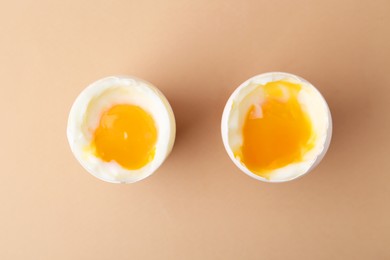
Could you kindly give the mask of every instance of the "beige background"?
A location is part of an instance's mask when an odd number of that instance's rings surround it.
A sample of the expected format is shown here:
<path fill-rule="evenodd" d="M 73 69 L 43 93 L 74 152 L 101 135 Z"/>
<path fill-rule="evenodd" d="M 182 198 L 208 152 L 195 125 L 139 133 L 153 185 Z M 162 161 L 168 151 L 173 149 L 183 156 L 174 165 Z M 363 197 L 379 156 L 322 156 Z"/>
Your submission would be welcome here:
<path fill-rule="evenodd" d="M 0 118 L 0 173 L 0 259 L 292 259 L 390 259 L 390 11 L 389 0 L 275 1 L 235 1 L 231 0 L 201 1 L 178 0 L 152 1 L 63 1 L 43 0 L 3 1 L 0 5 Z M 320 89 L 329 102 L 334 119 L 334 136 L 329 152 L 318 168 L 303 178 L 286 184 L 268 184 L 255 181 L 239 171 L 225 154 L 220 135 L 220 119 L 224 104 L 233 90 L 248 77 L 268 71 L 286 71 L 305 77 Z M 130 74 L 149 80 L 163 91 L 173 106 L 178 126 L 177 141 L 170 157 L 154 176 L 132 185 L 115 185 L 103 182 L 86 173 L 71 154 L 66 138 L 67 115 L 74 99 L 85 86 L 98 79 L 112 74 Z"/>

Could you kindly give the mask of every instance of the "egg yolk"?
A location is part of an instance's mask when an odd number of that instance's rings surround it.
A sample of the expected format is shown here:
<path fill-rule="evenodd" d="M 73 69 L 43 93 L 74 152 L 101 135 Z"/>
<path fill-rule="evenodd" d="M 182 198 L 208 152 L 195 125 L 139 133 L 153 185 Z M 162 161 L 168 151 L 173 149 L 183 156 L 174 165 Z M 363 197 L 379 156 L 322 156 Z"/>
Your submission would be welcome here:
<path fill-rule="evenodd" d="M 300 104 L 298 100 L 298 94 L 301 89 L 301 85 L 281 80 L 268 83 L 263 86 L 265 98 L 262 104 L 256 104 L 251 106 L 246 116 L 242 131 L 243 141 L 240 153 L 241 160 L 249 170 L 262 177 L 269 178 L 271 171 L 282 167 L 292 163 L 302 161 L 303 155 L 314 146 L 312 125 L 309 117 Z"/>
<path fill-rule="evenodd" d="M 102 114 L 99 124 L 94 133 L 93 137 L 92 146 L 96 156 L 106 162 L 115 161 L 124 168 L 131 170 L 142 168 L 154 158 L 155 152 L 155 148 L 157 137 L 157 130 L 153 118 L 144 110 L 138 106 L 125 104 L 120 104 L 112 107 L 107 111 Z"/>

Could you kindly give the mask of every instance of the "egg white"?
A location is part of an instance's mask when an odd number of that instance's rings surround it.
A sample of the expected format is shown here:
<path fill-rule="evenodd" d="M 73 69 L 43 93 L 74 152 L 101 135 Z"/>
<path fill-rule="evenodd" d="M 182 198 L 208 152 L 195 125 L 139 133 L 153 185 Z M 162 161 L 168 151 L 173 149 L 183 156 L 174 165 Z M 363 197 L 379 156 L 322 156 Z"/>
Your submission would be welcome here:
<path fill-rule="evenodd" d="M 138 181 L 147 177 L 157 170 L 167 157 L 172 149 L 175 138 L 175 121 L 172 109 L 168 102 L 162 93 L 150 83 L 134 77 L 118 76 L 112 76 L 94 82 L 81 92 L 75 101 L 71 109 L 68 120 L 67 135 L 71 149 L 76 158 L 87 171 L 96 177 L 105 181 L 116 183 L 130 183 Z M 115 161 L 106 162 L 95 156 L 88 147 L 90 147 L 95 130 L 98 126 L 102 113 L 117 104 L 129 104 L 139 106 L 151 115 L 155 122 L 158 134 L 156 144 L 155 156 L 151 161 L 140 169 L 132 170 L 125 169 Z"/>
<path fill-rule="evenodd" d="M 255 76 L 242 83 L 233 93 L 227 102 L 222 116 L 221 129 L 223 142 L 229 156 L 232 160 L 243 172 L 256 179 L 267 182 L 282 182 L 292 180 L 303 175 L 313 169 L 321 160 L 325 154 L 329 146 L 332 133 L 332 122 L 329 108 L 325 100 L 318 90 L 311 84 L 307 81 L 295 75 L 281 72 L 271 72 Z M 301 105 L 303 110 L 309 115 L 315 135 L 314 147 L 304 155 L 302 161 L 290 164 L 272 171 L 268 179 L 258 175 L 248 169 L 233 152 L 240 150 L 243 142 L 242 130 L 247 113 L 252 105 L 257 106 L 256 111 L 261 117 L 261 105 L 264 101 L 264 93 L 261 87 L 270 82 L 280 80 L 284 80 L 293 83 L 299 83 L 302 87 L 298 95 L 298 100 Z"/>

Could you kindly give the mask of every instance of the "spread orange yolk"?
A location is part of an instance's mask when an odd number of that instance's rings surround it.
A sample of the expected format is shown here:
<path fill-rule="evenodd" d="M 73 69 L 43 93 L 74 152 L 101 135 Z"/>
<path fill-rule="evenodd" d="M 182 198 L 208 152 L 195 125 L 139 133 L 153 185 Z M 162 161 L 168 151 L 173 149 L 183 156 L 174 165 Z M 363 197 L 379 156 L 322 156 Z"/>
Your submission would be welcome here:
<path fill-rule="evenodd" d="M 243 141 L 240 153 L 241 160 L 250 171 L 268 179 L 271 171 L 295 162 L 300 162 L 307 151 L 314 147 L 312 125 L 309 117 L 302 107 L 298 100 L 298 94 L 301 89 L 301 85 L 285 81 L 274 81 L 263 86 L 264 94 L 264 101 L 260 104 L 252 105 L 246 115 L 242 131 Z"/>
<path fill-rule="evenodd" d="M 157 137 L 157 131 L 154 120 L 144 109 L 134 105 L 123 104 L 114 106 L 102 114 L 99 124 L 94 133 L 93 137 L 92 146 L 96 156 L 106 162 L 115 161 L 124 168 L 131 170 L 142 168 L 154 158 L 155 152 L 155 148 Z"/>

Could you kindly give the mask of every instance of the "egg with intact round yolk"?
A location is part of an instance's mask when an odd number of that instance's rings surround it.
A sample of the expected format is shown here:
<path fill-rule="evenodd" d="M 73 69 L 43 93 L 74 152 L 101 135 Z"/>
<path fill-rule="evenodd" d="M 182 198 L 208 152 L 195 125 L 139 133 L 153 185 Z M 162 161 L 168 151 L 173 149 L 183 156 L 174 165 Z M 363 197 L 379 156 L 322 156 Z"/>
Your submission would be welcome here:
<path fill-rule="evenodd" d="M 225 147 L 233 162 L 243 171 L 252 177 L 269 182 L 278 182 L 291 180 L 300 176 L 312 169 L 322 158 L 328 148 L 331 136 L 331 119 L 329 110 L 325 101 L 318 91 L 308 82 L 294 75 L 286 73 L 267 73 L 252 78 L 245 82 L 232 94 L 225 107 L 222 120 L 222 135 Z"/>
<path fill-rule="evenodd" d="M 161 92 L 148 82 L 132 77 L 108 77 L 91 84 L 77 98 L 73 105 L 69 116 L 67 133 L 72 152 L 85 169 L 96 177 L 109 182 L 120 183 L 130 183 L 143 179 L 156 171 L 170 153 L 174 142 L 175 134 L 175 122 L 172 110 L 168 102 Z"/>
<path fill-rule="evenodd" d="M 137 106 L 125 104 L 120 104 L 112 107 L 103 113 L 98 126 L 94 133 L 92 145 L 95 150 L 95 155 L 106 162 L 115 161 L 124 168 L 132 170 L 141 168 L 151 161 L 154 157 L 157 132 L 153 117 L 141 108 Z"/>

